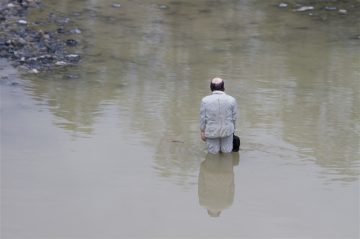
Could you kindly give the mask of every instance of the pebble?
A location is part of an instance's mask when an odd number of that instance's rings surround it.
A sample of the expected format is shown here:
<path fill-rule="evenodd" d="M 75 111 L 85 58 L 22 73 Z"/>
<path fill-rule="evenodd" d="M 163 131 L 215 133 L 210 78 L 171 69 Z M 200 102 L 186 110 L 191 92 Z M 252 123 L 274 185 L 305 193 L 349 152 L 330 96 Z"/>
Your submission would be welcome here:
<path fill-rule="evenodd" d="M 280 8 L 287 8 L 288 6 L 288 4 L 286 3 L 281 3 L 277 6 Z"/>
<path fill-rule="evenodd" d="M 31 69 L 29 72 L 29 73 L 38 74 L 40 72 L 36 69 Z"/>
<path fill-rule="evenodd" d="M 63 25 L 69 23 L 70 22 L 70 18 L 68 17 L 66 17 L 58 21 L 58 23 L 59 25 Z"/>
<path fill-rule="evenodd" d="M 19 43 L 23 45 L 25 45 L 27 42 L 25 39 L 20 37 L 18 40 Z"/>
<path fill-rule="evenodd" d="M 66 55 L 65 58 L 66 60 L 72 63 L 77 63 L 80 59 L 80 55 L 74 54 L 68 54 L 70 55 Z"/>
<path fill-rule="evenodd" d="M 55 65 L 60 66 L 64 66 L 68 65 L 68 63 L 64 61 L 57 61 L 55 64 Z"/>
<path fill-rule="evenodd" d="M 80 29 L 76 28 L 72 29 L 70 31 L 71 34 L 81 34 L 82 32 Z"/>
<path fill-rule="evenodd" d="M 11 81 L 10 86 L 16 86 L 21 85 L 17 82 L 12 82 Z"/>
<path fill-rule="evenodd" d="M 69 80 L 73 79 L 77 79 L 81 77 L 77 74 L 65 74 L 64 77 L 65 79 L 69 79 Z"/>
<path fill-rule="evenodd" d="M 62 27 L 61 27 L 57 29 L 57 32 L 61 34 L 64 34 L 65 33 L 65 29 Z"/>
<path fill-rule="evenodd" d="M 301 12 L 313 10 L 316 9 L 312 6 L 303 6 L 301 7 L 300 7 L 294 10 L 294 11 L 299 12 Z"/>
<path fill-rule="evenodd" d="M 26 25 L 29 23 L 25 20 L 18 20 L 17 23 L 22 25 Z"/>
<path fill-rule="evenodd" d="M 337 10 L 337 7 L 335 6 L 325 6 L 324 9 L 328 11 L 333 11 Z"/>
<path fill-rule="evenodd" d="M 12 3 L 8 3 L 10 4 L 7 4 L 7 8 L 14 8 L 16 6 Z"/>
<path fill-rule="evenodd" d="M 117 3 L 113 3 L 112 6 L 114 8 L 120 8 L 121 6 L 121 4 Z"/>
<path fill-rule="evenodd" d="M 81 16 L 81 13 L 79 12 L 76 12 L 72 13 L 72 16 Z"/>
<path fill-rule="evenodd" d="M 347 14 L 347 10 L 345 9 L 339 9 L 339 12 L 338 10 L 339 14 L 346 15 Z"/>
<path fill-rule="evenodd" d="M 35 60 L 44 62 L 48 61 L 52 61 L 53 60 L 53 56 L 48 54 L 46 55 L 42 55 L 36 58 L 38 59 Z"/>
<path fill-rule="evenodd" d="M 66 41 L 66 45 L 72 47 L 77 45 L 78 43 L 79 42 L 73 39 L 67 39 Z"/>
<path fill-rule="evenodd" d="M 167 5 L 166 5 L 160 5 L 159 8 L 164 10 L 169 8 L 168 7 Z"/>

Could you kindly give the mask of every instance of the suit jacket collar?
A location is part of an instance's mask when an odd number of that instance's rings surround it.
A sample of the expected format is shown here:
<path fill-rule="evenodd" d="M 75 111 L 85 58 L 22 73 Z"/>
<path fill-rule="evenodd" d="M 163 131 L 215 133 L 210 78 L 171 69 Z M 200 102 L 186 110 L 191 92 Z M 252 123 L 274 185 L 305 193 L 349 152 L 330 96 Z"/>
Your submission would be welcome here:
<path fill-rule="evenodd" d="M 225 92 L 224 91 L 220 91 L 216 90 L 211 93 L 213 94 L 225 94 Z"/>

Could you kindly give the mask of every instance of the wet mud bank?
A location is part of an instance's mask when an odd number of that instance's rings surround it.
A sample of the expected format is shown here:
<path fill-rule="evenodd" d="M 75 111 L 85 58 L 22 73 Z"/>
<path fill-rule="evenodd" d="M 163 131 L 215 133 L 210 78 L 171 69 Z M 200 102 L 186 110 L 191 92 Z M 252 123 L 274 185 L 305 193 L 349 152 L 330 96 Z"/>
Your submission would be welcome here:
<path fill-rule="evenodd" d="M 75 48 L 78 42 L 70 37 L 65 40 L 59 35 L 67 33 L 62 30 L 67 23 L 66 19 L 58 19 L 52 15 L 49 15 L 48 23 L 57 25 L 56 30 L 45 30 L 41 29 L 42 22 L 30 22 L 27 18 L 28 11 L 33 8 L 43 8 L 41 0 L 9 0 L 0 3 L 0 58 L 7 58 L 14 66 L 27 72 L 36 73 L 43 71 L 47 71 L 61 67 L 78 64 L 81 58 L 79 54 L 73 54 L 70 48 Z M 69 32 L 68 35 L 75 34 L 79 34 L 80 29 L 75 32 Z"/>

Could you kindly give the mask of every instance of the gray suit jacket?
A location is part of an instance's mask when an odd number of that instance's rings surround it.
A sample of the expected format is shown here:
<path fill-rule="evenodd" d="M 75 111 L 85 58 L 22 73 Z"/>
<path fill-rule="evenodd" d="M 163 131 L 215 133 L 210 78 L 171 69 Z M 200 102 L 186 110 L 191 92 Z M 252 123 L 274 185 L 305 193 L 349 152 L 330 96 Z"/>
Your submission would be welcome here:
<path fill-rule="evenodd" d="M 235 98 L 229 95 L 222 91 L 213 91 L 213 93 L 203 98 L 201 102 L 200 111 L 200 129 L 205 132 L 205 138 L 220 138 L 224 137 L 229 136 L 234 133 L 235 129 L 235 124 L 237 116 L 237 104 Z"/>

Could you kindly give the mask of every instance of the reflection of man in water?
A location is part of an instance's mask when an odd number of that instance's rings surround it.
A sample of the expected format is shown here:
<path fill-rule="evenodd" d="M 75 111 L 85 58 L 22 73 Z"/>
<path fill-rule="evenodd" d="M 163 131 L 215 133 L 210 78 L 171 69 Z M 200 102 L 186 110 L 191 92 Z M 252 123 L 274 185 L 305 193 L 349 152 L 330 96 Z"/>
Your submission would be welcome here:
<path fill-rule="evenodd" d="M 211 82 L 210 87 L 212 94 L 205 97 L 201 100 L 200 115 L 200 121 L 201 139 L 206 142 L 208 148 L 208 152 L 213 153 L 221 152 L 226 153 L 232 152 L 233 148 L 233 134 L 235 130 L 235 123 L 237 115 L 237 106 L 235 98 L 225 93 L 224 82 L 221 78 L 214 78 Z"/>
<path fill-rule="evenodd" d="M 220 215 L 221 211 L 231 206 L 233 202 L 234 198 L 234 177 L 233 166 L 238 164 L 239 160 L 239 153 L 223 154 L 214 154 L 208 153 L 205 160 L 201 163 L 199 176 L 198 183 L 198 188 L 199 204 L 207 209 L 208 213 L 211 217 L 217 217 Z"/>

